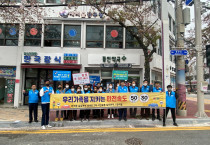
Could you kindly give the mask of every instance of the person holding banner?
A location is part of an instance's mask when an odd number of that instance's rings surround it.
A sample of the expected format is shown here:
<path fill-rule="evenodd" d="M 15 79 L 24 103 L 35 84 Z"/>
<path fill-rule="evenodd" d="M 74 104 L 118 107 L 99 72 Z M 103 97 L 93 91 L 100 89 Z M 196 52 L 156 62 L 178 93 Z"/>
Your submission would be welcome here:
<path fill-rule="evenodd" d="M 66 83 L 64 90 L 63 89 L 64 94 L 70 94 L 71 92 L 70 88 L 69 87 L 69 83 Z M 70 111 L 68 110 L 64 110 L 64 118 L 65 120 L 69 119 L 69 117 Z"/>
<path fill-rule="evenodd" d="M 139 90 L 137 86 L 136 85 L 135 81 L 132 81 L 132 84 L 129 88 L 129 92 L 135 93 L 140 91 Z M 130 108 L 130 116 L 136 118 L 137 108 Z M 130 84 L 130 83 L 129 82 L 129 84 Z"/>
<path fill-rule="evenodd" d="M 98 119 L 100 120 L 104 120 L 104 109 L 97 109 Z M 103 91 L 103 87 L 101 85 L 98 90 L 98 93 L 106 93 Z"/>
<path fill-rule="evenodd" d="M 166 126 L 166 123 L 165 123 L 167 115 L 169 111 L 170 109 L 171 111 L 171 112 L 173 120 L 173 124 L 174 126 L 178 126 L 176 122 L 175 107 L 176 109 L 176 99 L 178 98 L 175 92 L 172 91 L 172 86 L 170 85 L 167 86 L 168 91 L 166 91 L 166 109 L 164 109 L 163 122 L 163 126 Z"/>
<path fill-rule="evenodd" d="M 141 115 L 140 119 L 143 119 L 145 117 L 146 120 L 149 120 L 150 112 L 150 108 L 141 108 Z M 151 88 L 152 87 L 148 85 L 148 81 L 146 80 L 143 81 L 143 85 L 140 89 L 140 92 L 152 92 Z"/>
<path fill-rule="evenodd" d="M 122 115 L 123 117 L 123 118 L 126 122 L 127 120 L 127 108 L 120 108 L 119 110 L 118 108 L 119 116 L 119 121 L 123 120 L 122 119 Z M 127 93 L 128 92 L 128 88 L 125 86 L 125 82 L 123 80 L 121 83 L 121 86 L 118 87 L 118 93 Z"/>
<path fill-rule="evenodd" d="M 41 124 L 42 128 L 41 126 L 42 129 L 46 129 L 46 127 L 50 127 L 48 128 L 53 127 L 49 125 L 49 115 L 50 99 L 50 95 L 55 93 L 54 92 L 54 91 L 52 87 L 50 87 L 50 82 L 48 80 L 46 81 L 45 82 L 46 87 L 45 85 L 40 91 L 41 100 L 42 114 L 42 119 Z"/>
<path fill-rule="evenodd" d="M 84 118 L 88 120 L 89 121 L 90 121 L 90 117 L 89 119 L 90 114 L 90 110 L 80 110 L 80 118 L 82 123 L 84 120 Z M 91 92 L 88 90 L 88 86 L 86 85 L 84 85 L 84 92 L 83 92 L 79 90 L 76 91 L 78 91 L 85 94 L 89 94 Z"/>
<path fill-rule="evenodd" d="M 93 109 L 93 118 L 97 119 L 96 118 L 98 117 L 97 110 L 98 109 Z M 93 93 L 98 93 L 98 89 L 97 86 L 94 86 L 92 94 Z"/>
<path fill-rule="evenodd" d="M 106 92 L 107 93 L 115 93 L 115 88 L 114 90 L 111 82 L 109 85 L 109 87 Z M 114 109 L 108 109 L 108 119 L 110 119 L 110 111 L 112 113 L 111 116 L 112 119 L 114 119 Z"/>
<path fill-rule="evenodd" d="M 56 94 L 62 94 L 62 92 L 63 94 L 62 85 L 58 85 L 58 90 L 56 90 Z M 56 116 L 55 121 L 56 121 L 60 120 L 58 119 L 59 115 L 59 110 L 56 111 Z M 61 110 L 61 116 L 60 121 L 63 121 L 63 116 L 64 112 L 65 111 Z"/>
<path fill-rule="evenodd" d="M 155 82 L 155 87 L 153 87 L 153 92 L 162 92 L 163 91 L 161 87 L 160 89 L 160 85 L 159 82 Z M 157 109 L 157 118 L 160 122 L 161 121 L 160 114 L 160 109 Z M 155 109 L 152 109 L 152 121 L 156 120 L 155 119 Z"/>
<path fill-rule="evenodd" d="M 77 118 L 77 110 L 69 110 L 70 117 L 70 121 L 76 120 Z M 73 85 L 71 88 L 71 90 L 70 94 L 76 94 L 77 92 L 74 87 Z"/>

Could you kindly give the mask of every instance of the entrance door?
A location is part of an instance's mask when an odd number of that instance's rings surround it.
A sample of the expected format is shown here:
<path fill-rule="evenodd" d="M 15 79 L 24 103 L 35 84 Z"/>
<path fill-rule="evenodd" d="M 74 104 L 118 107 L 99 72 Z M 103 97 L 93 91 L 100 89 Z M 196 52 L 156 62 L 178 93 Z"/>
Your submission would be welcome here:
<path fill-rule="evenodd" d="M 6 82 L 4 78 L 0 78 L 0 104 L 3 104 L 4 103 L 5 93 L 5 82 Z"/>

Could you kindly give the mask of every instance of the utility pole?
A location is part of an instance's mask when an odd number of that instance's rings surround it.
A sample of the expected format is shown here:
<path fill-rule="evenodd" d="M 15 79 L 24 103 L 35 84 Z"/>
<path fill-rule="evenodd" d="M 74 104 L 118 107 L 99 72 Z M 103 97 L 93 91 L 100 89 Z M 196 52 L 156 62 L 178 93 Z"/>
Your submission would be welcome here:
<path fill-rule="evenodd" d="M 207 116 L 204 110 L 204 94 L 201 90 L 201 84 L 204 80 L 203 78 L 204 72 L 203 74 L 204 63 L 203 63 L 202 42 L 201 24 L 201 15 L 200 0 L 194 0 L 194 4 L 195 22 L 195 39 L 196 53 L 197 51 L 196 57 L 197 55 L 196 63 L 197 71 L 196 69 L 197 79 L 197 112 L 195 116 L 200 117 L 207 117 Z"/>
<path fill-rule="evenodd" d="M 185 63 L 184 56 L 177 56 L 176 59 L 176 85 L 178 96 L 179 96 L 178 101 L 178 107 L 177 111 L 179 116 L 187 116 L 186 103 L 186 94 L 185 77 Z M 182 6 L 182 0 L 176 0 L 175 2 L 176 26 L 176 47 L 184 48 L 184 34 L 185 26 L 183 23 Z"/>

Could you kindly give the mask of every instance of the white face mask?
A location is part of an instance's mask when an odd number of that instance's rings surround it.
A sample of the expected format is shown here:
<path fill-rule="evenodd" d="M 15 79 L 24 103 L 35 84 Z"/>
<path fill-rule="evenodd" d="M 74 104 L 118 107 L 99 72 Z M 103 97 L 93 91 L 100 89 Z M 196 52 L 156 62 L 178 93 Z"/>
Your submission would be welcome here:
<path fill-rule="evenodd" d="M 145 86 L 147 86 L 147 83 L 142 84 Z"/>
<path fill-rule="evenodd" d="M 113 86 L 109 86 L 110 90 L 112 87 Z"/>
<path fill-rule="evenodd" d="M 78 92 L 82 90 L 78 89 L 77 89 Z"/>
<path fill-rule="evenodd" d="M 117 84 L 117 87 L 119 87 L 119 84 Z"/>
<path fill-rule="evenodd" d="M 168 91 L 171 91 L 173 89 L 169 88 L 168 87 Z"/>
<path fill-rule="evenodd" d="M 72 93 L 74 90 L 75 89 L 71 89 Z"/>
<path fill-rule="evenodd" d="M 68 84 L 67 86 L 66 84 L 66 88 L 69 88 Z"/>
<path fill-rule="evenodd" d="M 88 88 L 84 88 L 84 90 L 88 90 Z"/>
<path fill-rule="evenodd" d="M 137 84 L 132 84 L 132 86 L 135 86 Z"/>
<path fill-rule="evenodd" d="M 100 92 L 102 92 L 102 89 L 99 89 Z"/>

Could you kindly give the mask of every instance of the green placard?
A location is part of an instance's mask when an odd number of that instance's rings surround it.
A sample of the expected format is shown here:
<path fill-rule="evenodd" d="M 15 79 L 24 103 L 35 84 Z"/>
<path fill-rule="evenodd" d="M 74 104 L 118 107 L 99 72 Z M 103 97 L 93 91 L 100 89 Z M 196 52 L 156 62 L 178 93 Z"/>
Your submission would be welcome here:
<path fill-rule="evenodd" d="M 122 71 L 116 70 L 115 72 L 115 69 L 112 73 L 112 79 L 115 80 L 128 80 L 128 71 Z"/>

